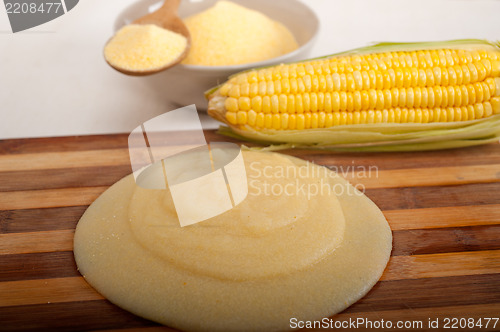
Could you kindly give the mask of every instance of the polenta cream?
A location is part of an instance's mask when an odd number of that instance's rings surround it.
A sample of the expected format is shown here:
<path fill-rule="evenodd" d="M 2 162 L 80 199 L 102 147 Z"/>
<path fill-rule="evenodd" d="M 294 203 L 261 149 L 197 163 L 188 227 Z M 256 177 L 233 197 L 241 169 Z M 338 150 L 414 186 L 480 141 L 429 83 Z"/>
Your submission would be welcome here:
<path fill-rule="evenodd" d="M 247 198 L 233 209 L 211 219 L 186 227 L 179 226 L 172 200 L 167 190 L 148 190 L 137 187 L 132 176 L 128 176 L 111 187 L 92 204 L 80 220 L 75 234 L 74 247 L 75 256 L 80 272 L 93 287 L 115 304 L 138 315 L 179 329 L 193 331 L 268 331 L 289 329 L 291 317 L 301 320 L 314 320 L 330 316 L 344 309 L 365 295 L 380 277 L 388 261 L 392 246 L 391 231 L 382 213 L 370 200 L 333 172 L 299 159 L 275 153 L 253 152 L 243 151 L 249 186 Z M 340 195 L 332 192 L 308 196 L 300 188 L 322 183 L 344 189 Z M 307 167 L 308 173 L 298 178 L 294 172 L 285 173 L 281 176 L 265 176 L 264 167 L 285 166 L 289 169 Z M 258 190 L 265 183 L 273 187 L 288 186 L 287 194 L 266 194 Z"/>

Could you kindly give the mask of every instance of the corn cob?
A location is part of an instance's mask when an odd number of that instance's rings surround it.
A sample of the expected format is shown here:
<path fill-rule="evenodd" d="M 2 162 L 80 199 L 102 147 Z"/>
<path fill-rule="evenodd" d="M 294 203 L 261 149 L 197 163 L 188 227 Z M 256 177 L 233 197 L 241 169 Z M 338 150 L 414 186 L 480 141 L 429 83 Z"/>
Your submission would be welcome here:
<path fill-rule="evenodd" d="M 225 83 L 208 93 L 209 103 L 208 111 L 211 116 L 229 125 L 231 135 L 267 142 L 322 147 L 356 148 L 366 146 L 400 146 L 407 150 L 406 144 L 418 144 L 427 149 L 432 142 L 459 140 L 476 140 L 496 138 L 500 133 L 498 122 L 500 111 L 500 50 L 494 44 L 480 41 L 453 41 L 442 43 L 385 44 L 309 61 L 252 70 L 234 75 Z M 496 123 L 479 133 L 476 129 L 477 125 L 487 121 Z M 433 144 L 438 148 L 448 146 L 441 144 Z M 438 135 L 436 130 L 448 129 Z"/>

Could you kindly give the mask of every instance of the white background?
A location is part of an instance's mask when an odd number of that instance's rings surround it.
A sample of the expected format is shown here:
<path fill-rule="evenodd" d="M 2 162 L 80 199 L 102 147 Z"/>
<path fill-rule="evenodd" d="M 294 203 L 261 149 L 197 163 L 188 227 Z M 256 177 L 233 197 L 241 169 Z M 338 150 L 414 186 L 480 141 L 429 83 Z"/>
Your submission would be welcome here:
<path fill-rule="evenodd" d="M 102 58 L 102 47 L 112 33 L 115 18 L 120 11 L 136 0 L 81 0 L 77 6 L 65 15 L 53 21 L 28 31 L 12 34 L 4 8 L 0 8 L 0 139 L 9 138 L 75 135 L 129 132 L 140 123 L 176 107 L 149 90 L 141 79 L 122 75 L 109 68 Z M 320 34 L 311 56 L 318 56 L 362 46 L 375 41 L 416 41 L 476 38 L 500 40 L 500 1 L 496 0 L 344 0 L 304 0 L 318 13 L 321 23 Z M 204 127 L 215 127 L 215 123 L 203 118 Z"/>

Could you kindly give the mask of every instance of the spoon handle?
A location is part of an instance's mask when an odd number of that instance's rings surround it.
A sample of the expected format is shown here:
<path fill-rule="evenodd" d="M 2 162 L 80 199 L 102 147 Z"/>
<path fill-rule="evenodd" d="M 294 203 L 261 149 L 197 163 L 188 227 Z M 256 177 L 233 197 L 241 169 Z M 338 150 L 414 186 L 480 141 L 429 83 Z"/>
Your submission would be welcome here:
<path fill-rule="evenodd" d="M 177 10 L 180 4 L 181 0 L 165 0 L 163 4 L 156 12 L 160 12 L 167 17 L 172 16 L 177 16 Z"/>

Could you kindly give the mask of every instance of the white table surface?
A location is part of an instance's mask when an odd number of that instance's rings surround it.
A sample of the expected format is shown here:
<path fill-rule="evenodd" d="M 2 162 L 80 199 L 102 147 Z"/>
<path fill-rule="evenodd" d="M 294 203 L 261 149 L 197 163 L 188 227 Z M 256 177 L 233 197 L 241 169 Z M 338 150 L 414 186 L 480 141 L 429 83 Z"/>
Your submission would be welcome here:
<path fill-rule="evenodd" d="M 176 107 L 148 90 L 140 78 L 129 77 L 118 73 L 107 66 L 102 58 L 102 47 L 112 33 L 114 19 L 119 12 L 135 0 L 81 0 L 77 6 L 65 15 L 53 21 L 27 31 L 12 34 L 4 7 L 0 6 L 0 139 L 34 137 L 97 134 L 129 132 L 141 123 Z M 366 45 L 376 41 L 414 41 L 476 38 L 500 40 L 500 1 L 496 0 L 343 0 L 305 0 L 318 14 L 321 21 L 321 32 L 311 55 L 319 56 Z M 207 117 L 202 117 L 203 128 L 215 128 L 218 124 Z"/>

